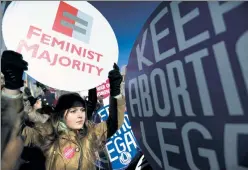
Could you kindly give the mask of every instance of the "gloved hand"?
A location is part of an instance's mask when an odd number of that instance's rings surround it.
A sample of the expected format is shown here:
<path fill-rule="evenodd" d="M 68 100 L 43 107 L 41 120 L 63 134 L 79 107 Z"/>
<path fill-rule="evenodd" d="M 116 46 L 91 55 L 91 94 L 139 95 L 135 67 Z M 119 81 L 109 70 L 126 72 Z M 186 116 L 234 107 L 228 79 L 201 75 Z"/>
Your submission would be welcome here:
<path fill-rule="evenodd" d="M 119 95 L 121 90 L 120 91 L 120 87 L 122 80 L 122 74 L 121 76 L 119 68 L 116 63 L 114 63 L 113 70 L 110 71 L 108 76 L 110 85 L 110 94 L 113 98 L 114 97 Z"/>
<path fill-rule="evenodd" d="M 27 70 L 28 68 L 28 64 L 25 60 L 24 62 L 22 55 L 16 52 L 7 50 L 3 52 L 1 60 L 1 70 L 4 75 L 5 81 L 5 87 L 8 89 L 15 90 L 20 88 L 23 87 L 24 83 L 22 79 L 23 74 L 24 70 Z"/>
<path fill-rule="evenodd" d="M 27 87 L 24 88 L 24 92 L 28 97 L 32 96 L 30 89 Z"/>

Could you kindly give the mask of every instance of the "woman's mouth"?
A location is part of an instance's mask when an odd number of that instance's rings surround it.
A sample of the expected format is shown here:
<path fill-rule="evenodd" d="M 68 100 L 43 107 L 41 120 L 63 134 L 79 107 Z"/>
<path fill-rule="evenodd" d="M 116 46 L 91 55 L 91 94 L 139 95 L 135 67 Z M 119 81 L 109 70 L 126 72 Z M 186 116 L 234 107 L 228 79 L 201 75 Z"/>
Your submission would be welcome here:
<path fill-rule="evenodd" d="M 84 122 L 82 119 L 81 121 L 77 121 L 76 123 L 81 124 L 85 123 Z"/>

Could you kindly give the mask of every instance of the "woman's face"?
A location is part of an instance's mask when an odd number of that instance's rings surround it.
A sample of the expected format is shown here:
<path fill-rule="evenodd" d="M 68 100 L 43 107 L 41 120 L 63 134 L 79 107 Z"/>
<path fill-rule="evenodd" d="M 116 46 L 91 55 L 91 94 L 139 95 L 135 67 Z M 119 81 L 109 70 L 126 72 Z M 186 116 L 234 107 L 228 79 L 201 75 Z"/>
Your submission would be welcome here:
<path fill-rule="evenodd" d="M 69 129 L 77 130 L 81 129 L 83 127 L 85 120 L 85 108 L 81 107 L 75 107 L 71 108 L 67 110 L 66 111 L 64 115 L 64 119 L 66 123 L 67 127 L 71 128 Z"/>

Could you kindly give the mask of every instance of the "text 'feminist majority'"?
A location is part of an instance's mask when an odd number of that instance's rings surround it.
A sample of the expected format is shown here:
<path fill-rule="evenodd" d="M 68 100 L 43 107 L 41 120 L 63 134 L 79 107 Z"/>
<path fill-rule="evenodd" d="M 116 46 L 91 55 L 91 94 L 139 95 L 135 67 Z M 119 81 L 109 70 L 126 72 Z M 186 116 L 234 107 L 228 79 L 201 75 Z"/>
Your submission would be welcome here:
<path fill-rule="evenodd" d="M 17 51 L 21 53 L 24 49 L 28 52 L 32 52 L 32 58 L 35 58 L 41 60 L 46 60 L 49 64 L 51 66 L 58 66 L 68 67 L 68 68 L 83 72 L 100 76 L 103 70 L 104 69 L 93 64 L 91 62 L 95 62 L 99 63 L 103 55 L 92 50 L 87 49 L 80 46 L 76 46 L 75 44 L 61 40 L 59 40 L 55 37 L 49 35 L 42 32 L 42 29 L 32 26 L 30 26 L 26 37 L 28 39 L 26 40 L 21 40 L 17 48 Z M 53 53 L 52 50 L 47 49 L 47 50 L 40 49 L 40 45 L 44 46 L 45 45 L 52 47 L 55 51 L 61 50 L 62 54 L 63 55 L 61 55 L 57 53 Z M 28 44 L 28 40 L 31 40 L 35 38 L 40 41 L 34 44 Z M 69 53 L 75 57 L 79 57 L 76 59 L 72 59 L 72 57 L 64 56 L 65 53 Z M 88 60 L 89 62 L 85 62 L 83 61 Z"/>

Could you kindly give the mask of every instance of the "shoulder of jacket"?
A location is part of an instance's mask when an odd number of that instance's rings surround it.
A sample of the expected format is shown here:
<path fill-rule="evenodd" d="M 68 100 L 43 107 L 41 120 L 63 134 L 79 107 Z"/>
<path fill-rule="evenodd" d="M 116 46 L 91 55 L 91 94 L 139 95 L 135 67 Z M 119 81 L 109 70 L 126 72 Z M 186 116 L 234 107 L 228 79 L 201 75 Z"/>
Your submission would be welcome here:
<path fill-rule="evenodd" d="M 4 89 L 2 91 L 2 96 L 8 99 L 19 99 L 23 97 L 23 93 L 14 94 L 10 94 L 6 93 Z"/>

